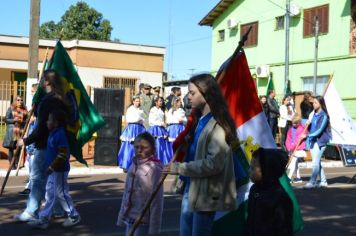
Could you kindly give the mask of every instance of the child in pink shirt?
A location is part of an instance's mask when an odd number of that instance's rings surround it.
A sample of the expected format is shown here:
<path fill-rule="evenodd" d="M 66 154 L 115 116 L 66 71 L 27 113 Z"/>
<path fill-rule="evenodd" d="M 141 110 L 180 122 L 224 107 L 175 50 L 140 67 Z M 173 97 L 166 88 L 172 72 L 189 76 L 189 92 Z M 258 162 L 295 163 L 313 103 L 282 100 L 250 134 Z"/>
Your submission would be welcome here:
<path fill-rule="evenodd" d="M 287 133 L 286 143 L 285 143 L 287 151 L 291 154 L 293 153 L 299 140 L 301 135 L 302 135 L 305 128 L 301 123 L 301 119 L 299 115 L 295 115 L 292 119 L 292 125 L 289 129 Z M 295 152 L 290 162 L 288 176 L 291 181 L 295 183 L 302 183 L 298 166 L 299 159 L 306 157 L 305 147 L 305 143 L 306 142 L 302 141 Z M 296 179 L 292 180 L 293 175 L 296 175 Z"/>
<path fill-rule="evenodd" d="M 129 167 L 126 179 L 125 188 L 117 223 L 120 227 L 126 225 L 126 234 L 127 236 L 134 222 L 139 216 L 147 200 L 155 189 L 161 178 L 163 166 L 162 165 L 155 155 L 155 140 L 152 135 L 145 131 L 137 136 L 134 141 L 134 149 L 135 155 L 131 166 Z M 134 236 L 149 235 L 158 235 L 160 231 L 163 208 L 163 188 L 162 186 L 154 199 L 149 209 L 145 214 L 141 222 L 135 231 Z"/>

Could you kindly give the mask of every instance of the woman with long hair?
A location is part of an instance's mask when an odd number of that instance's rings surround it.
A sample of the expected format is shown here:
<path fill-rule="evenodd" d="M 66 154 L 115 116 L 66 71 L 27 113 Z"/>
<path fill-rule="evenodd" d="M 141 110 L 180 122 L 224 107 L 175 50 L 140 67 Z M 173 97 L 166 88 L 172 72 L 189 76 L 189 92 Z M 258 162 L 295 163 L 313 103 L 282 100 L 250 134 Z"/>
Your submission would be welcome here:
<path fill-rule="evenodd" d="M 12 161 L 17 141 L 22 137 L 23 130 L 25 125 L 28 113 L 22 97 L 18 95 L 10 107 L 8 109 L 6 113 L 5 119 L 6 127 L 6 131 L 3 143 L 3 147 L 7 148 L 9 150 L 8 155 L 8 159 L 11 164 L 11 160 Z M 18 157 L 16 157 L 15 164 L 12 168 L 17 168 Z"/>
<path fill-rule="evenodd" d="M 279 108 L 280 118 L 279 116 L 278 126 L 280 129 L 281 136 L 280 141 L 280 146 L 286 151 L 285 143 L 288 129 L 291 125 L 291 121 L 294 114 L 294 112 L 290 104 L 290 96 L 287 95 L 283 97 L 282 104 Z"/>
<path fill-rule="evenodd" d="M 145 132 L 145 128 L 143 125 L 145 117 L 144 116 L 144 111 L 140 107 L 140 97 L 135 95 L 132 99 L 132 105 L 130 105 L 126 112 L 125 120 L 127 124 L 126 128 L 125 128 L 120 137 L 121 143 L 120 149 L 118 155 L 118 163 L 119 167 L 123 169 L 125 173 L 130 166 L 132 162 L 132 158 L 134 157 L 134 151 L 133 142 L 138 134 Z"/>
<path fill-rule="evenodd" d="M 162 97 L 156 96 L 153 99 L 154 106 L 150 109 L 148 122 L 149 120 L 149 127 L 147 131 L 155 138 L 156 142 L 156 151 L 158 159 L 162 162 L 163 166 L 164 165 L 168 164 L 172 157 L 169 144 L 168 143 L 168 139 L 167 141 L 168 134 L 165 128 L 165 116 L 163 108 L 164 100 Z"/>
<path fill-rule="evenodd" d="M 172 103 L 172 107 L 166 113 L 166 118 L 168 137 L 168 141 L 171 148 L 169 150 L 171 154 L 169 155 L 173 156 L 173 148 L 172 150 L 173 143 L 181 132 L 184 130 L 186 122 L 187 122 L 187 117 L 185 116 L 185 112 L 182 107 L 182 102 L 181 98 L 177 97 L 174 97 Z"/>
<path fill-rule="evenodd" d="M 316 96 L 313 101 L 313 105 L 314 111 L 312 118 L 308 122 L 310 123 L 309 127 L 309 131 L 308 135 L 304 135 L 307 139 L 310 149 L 312 157 L 312 173 L 309 182 L 303 187 L 306 189 L 310 189 L 318 187 L 327 187 L 328 185 L 324 170 L 321 165 L 321 158 L 325 150 L 327 144 L 331 138 L 330 125 L 330 121 L 328 112 L 326 107 L 324 98 L 321 96 Z M 320 176 L 320 182 L 321 183 L 317 184 L 317 177 Z"/>
<path fill-rule="evenodd" d="M 235 125 L 229 113 L 227 105 L 223 97 L 219 86 L 214 77 L 209 74 L 199 74 L 191 78 L 188 85 L 189 93 L 188 99 L 191 101 L 192 108 L 199 111 L 198 120 L 190 134 L 191 137 L 184 161 L 183 163 L 174 162 L 171 166 L 165 166 L 165 173 L 181 175 L 186 184 L 182 200 L 180 226 L 180 235 L 211 235 L 213 222 L 216 211 L 230 211 L 236 209 L 236 189 L 233 164 L 231 144 L 237 140 Z"/>

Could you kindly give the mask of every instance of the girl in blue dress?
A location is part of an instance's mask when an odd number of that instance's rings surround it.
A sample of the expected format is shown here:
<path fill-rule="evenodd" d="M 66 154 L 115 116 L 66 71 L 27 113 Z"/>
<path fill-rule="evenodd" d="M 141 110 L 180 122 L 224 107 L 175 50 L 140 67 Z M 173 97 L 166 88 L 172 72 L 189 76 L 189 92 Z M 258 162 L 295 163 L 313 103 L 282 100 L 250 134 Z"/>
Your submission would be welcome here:
<path fill-rule="evenodd" d="M 145 127 L 143 126 L 144 120 L 144 113 L 140 106 L 140 99 L 138 96 L 134 96 L 132 100 L 132 105 L 127 109 L 126 114 L 126 120 L 127 126 L 120 137 L 121 142 L 121 146 L 118 155 L 118 166 L 126 171 L 129 167 L 131 165 L 134 154 L 133 142 L 137 135 L 141 133 L 145 132 Z"/>
<path fill-rule="evenodd" d="M 185 115 L 185 112 L 182 107 L 182 102 L 180 98 L 175 98 L 173 102 L 172 107 L 169 111 L 166 112 L 166 119 L 168 136 L 168 140 L 170 147 L 170 155 L 172 158 L 173 154 L 173 150 L 172 145 L 175 140 L 178 136 L 184 129 L 187 119 Z"/>
<path fill-rule="evenodd" d="M 154 105 L 151 109 L 149 115 L 149 126 L 148 132 L 155 138 L 156 142 L 156 151 L 158 159 L 162 162 L 163 166 L 164 165 L 168 164 L 172 156 L 171 154 L 172 152 L 167 140 L 168 134 L 164 126 L 165 115 L 163 109 L 162 110 L 163 102 L 164 101 L 162 97 L 157 96 L 155 97 L 154 98 Z"/>

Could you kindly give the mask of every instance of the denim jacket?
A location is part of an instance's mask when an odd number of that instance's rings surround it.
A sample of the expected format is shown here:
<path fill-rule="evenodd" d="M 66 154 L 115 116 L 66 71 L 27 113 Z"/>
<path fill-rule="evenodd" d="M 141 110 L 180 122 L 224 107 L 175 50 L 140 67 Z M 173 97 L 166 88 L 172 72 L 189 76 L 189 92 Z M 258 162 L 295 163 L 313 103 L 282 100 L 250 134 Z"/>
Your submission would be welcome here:
<path fill-rule="evenodd" d="M 311 121 L 311 123 L 309 127 L 308 141 L 311 149 L 314 145 L 316 142 L 320 148 L 324 146 L 328 143 L 331 138 L 331 134 L 330 130 L 328 126 L 329 123 L 327 114 L 322 110 L 318 113 L 315 113 Z"/>

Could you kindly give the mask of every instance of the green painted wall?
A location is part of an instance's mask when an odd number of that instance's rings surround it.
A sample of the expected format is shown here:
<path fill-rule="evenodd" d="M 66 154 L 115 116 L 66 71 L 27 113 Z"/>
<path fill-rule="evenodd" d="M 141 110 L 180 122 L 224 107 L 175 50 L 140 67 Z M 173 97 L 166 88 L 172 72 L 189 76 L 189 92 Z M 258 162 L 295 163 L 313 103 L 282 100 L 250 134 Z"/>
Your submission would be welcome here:
<path fill-rule="evenodd" d="M 356 87 L 356 55 L 350 55 L 349 51 L 350 39 L 350 21 L 351 23 L 350 11 L 351 5 L 350 0 L 292 0 L 291 3 L 297 4 L 301 9 L 301 14 L 291 18 L 290 37 L 289 77 L 291 81 L 291 87 L 292 91 L 299 91 L 303 90 L 303 77 L 309 77 L 314 75 L 314 37 L 303 38 L 303 9 L 329 4 L 329 28 L 328 33 L 319 36 L 318 65 L 318 76 L 334 74 L 334 81 L 337 89 L 347 109 L 352 117 L 356 120 L 356 92 L 354 91 Z M 259 65 L 269 65 L 272 73 L 277 94 L 282 96 L 284 92 L 285 30 L 275 30 L 276 17 L 284 15 L 285 0 L 273 0 L 274 4 L 269 1 L 243 0 L 236 0 L 225 12 L 216 19 L 213 25 L 212 56 L 212 71 L 216 72 L 224 60 L 229 57 L 237 46 L 240 39 L 240 25 L 253 22 L 258 20 L 258 45 L 254 47 L 245 47 L 246 54 L 252 74 L 255 73 L 255 67 Z M 268 78 L 257 78 L 258 90 L 260 94 L 265 94 Z M 233 18 L 239 22 L 239 26 L 235 29 L 231 30 L 227 28 L 227 19 Z M 225 40 L 218 42 L 218 30 L 225 30 Z"/>

